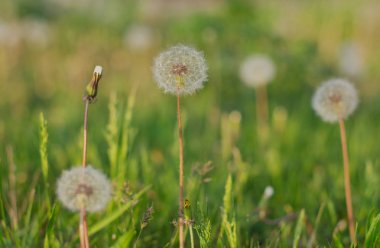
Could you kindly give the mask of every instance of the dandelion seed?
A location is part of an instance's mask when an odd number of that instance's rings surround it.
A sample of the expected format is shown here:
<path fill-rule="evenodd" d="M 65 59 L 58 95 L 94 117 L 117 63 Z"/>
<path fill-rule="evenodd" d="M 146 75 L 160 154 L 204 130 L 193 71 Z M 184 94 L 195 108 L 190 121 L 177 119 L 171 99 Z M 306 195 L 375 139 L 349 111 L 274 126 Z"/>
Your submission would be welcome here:
<path fill-rule="evenodd" d="M 262 54 L 254 54 L 247 58 L 242 64 L 240 68 L 240 77 L 243 82 L 247 85 L 252 87 L 256 87 L 262 85 L 268 84 L 275 76 L 276 70 L 275 66 L 271 59 L 267 56 Z"/>
<path fill-rule="evenodd" d="M 59 199 L 65 207 L 73 211 L 79 211 L 83 206 L 86 211 L 93 212 L 102 210 L 107 204 L 111 195 L 111 187 L 109 182 L 105 175 L 90 166 L 84 167 L 75 167 L 67 171 L 64 171 L 57 184 L 57 194 Z"/>
<path fill-rule="evenodd" d="M 358 99 L 357 92 L 354 86 L 346 80 L 337 78 L 338 79 L 331 79 L 322 84 L 315 93 L 312 100 L 312 104 L 313 108 L 317 113 L 324 121 L 331 122 L 338 122 L 340 118 L 345 119 L 354 112 L 358 104 Z"/>
<path fill-rule="evenodd" d="M 200 52 L 190 47 L 182 45 L 177 45 L 161 53 L 154 61 L 153 72 L 154 78 L 160 88 L 164 90 L 166 93 L 184 95 L 192 94 L 203 87 L 203 83 L 207 80 L 207 65 L 203 53 Z"/>

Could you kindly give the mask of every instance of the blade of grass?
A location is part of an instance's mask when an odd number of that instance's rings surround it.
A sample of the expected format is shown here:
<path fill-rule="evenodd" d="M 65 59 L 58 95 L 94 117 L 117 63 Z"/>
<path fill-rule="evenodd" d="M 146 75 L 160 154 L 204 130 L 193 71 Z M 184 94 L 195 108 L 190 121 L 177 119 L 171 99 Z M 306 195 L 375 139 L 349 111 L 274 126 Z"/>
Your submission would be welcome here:
<path fill-rule="evenodd" d="M 119 248 L 130 247 L 131 242 L 133 238 L 136 234 L 136 231 L 132 229 L 129 230 L 121 236 L 120 236 L 116 242 L 111 248 Z"/>
<path fill-rule="evenodd" d="M 312 248 L 310 247 L 314 247 L 314 244 L 316 240 L 317 232 L 321 218 L 325 208 L 326 204 L 324 201 L 321 205 L 317 215 L 315 223 L 313 232 L 309 240 L 307 247 Z"/>
<path fill-rule="evenodd" d="M 54 204 L 49 214 L 48 221 L 47 219 L 48 223 L 46 229 L 44 240 L 44 248 L 52 247 L 50 246 L 49 237 L 50 237 L 54 234 L 53 233 L 54 226 L 56 222 L 56 218 L 58 214 L 60 209 L 58 205 L 56 204 Z"/>
<path fill-rule="evenodd" d="M 380 230 L 380 214 L 377 215 L 377 216 L 372 219 L 370 227 L 366 235 L 364 246 L 366 248 L 373 247 L 378 247 L 376 246 L 380 245 L 380 234 L 379 236 Z"/>
<path fill-rule="evenodd" d="M 134 196 L 132 200 L 127 203 L 111 213 L 111 214 L 105 217 L 104 219 L 93 225 L 91 227 L 89 230 L 89 236 L 93 235 L 94 234 L 104 228 L 117 219 L 126 211 L 135 205 L 138 201 L 141 195 L 147 191 L 150 187 L 151 186 L 147 186 L 140 191 Z"/>
<path fill-rule="evenodd" d="M 295 230 L 294 238 L 293 243 L 293 248 L 297 248 L 302 232 L 304 228 L 305 213 L 304 209 L 302 209 L 299 215 L 299 216 Z"/>

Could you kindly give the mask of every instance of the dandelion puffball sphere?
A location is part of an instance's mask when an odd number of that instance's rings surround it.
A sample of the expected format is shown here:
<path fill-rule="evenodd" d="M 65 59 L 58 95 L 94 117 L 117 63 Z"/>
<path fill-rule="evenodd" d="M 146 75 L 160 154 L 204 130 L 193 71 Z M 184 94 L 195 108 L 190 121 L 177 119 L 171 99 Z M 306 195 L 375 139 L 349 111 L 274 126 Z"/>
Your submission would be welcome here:
<path fill-rule="evenodd" d="M 337 122 L 340 118 L 344 119 L 351 115 L 356 108 L 358 104 L 358 99 L 357 92 L 355 88 L 352 84 L 347 81 L 343 79 L 330 79 L 322 84 L 317 90 L 314 95 L 312 100 L 312 104 L 313 108 L 317 113 L 324 121 L 331 122 Z"/>
<path fill-rule="evenodd" d="M 203 87 L 203 83 L 207 80 L 207 65 L 203 53 L 196 50 L 190 47 L 182 45 L 176 45 L 163 52 L 155 59 L 153 67 L 153 76 L 159 87 L 167 93 L 183 95 L 187 95 L 192 94 Z"/>
<path fill-rule="evenodd" d="M 57 182 L 57 194 L 59 199 L 65 207 L 73 211 L 79 211 L 82 206 L 89 212 L 94 212 L 102 210 L 107 204 L 111 195 L 111 186 L 106 176 L 99 171 L 89 166 L 87 167 L 76 167 L 64 172 Z"/>
<path fill-rule="evenodd" d="M 256 54 L 251 56 L 244 60 L 240 68 L 240 77 L 243 82 L 248 86 L 255 87 L 269 83 L 275 76 L 276 70 L 274 63 L 272 61 L 268 56 L 260 54 Z"/>

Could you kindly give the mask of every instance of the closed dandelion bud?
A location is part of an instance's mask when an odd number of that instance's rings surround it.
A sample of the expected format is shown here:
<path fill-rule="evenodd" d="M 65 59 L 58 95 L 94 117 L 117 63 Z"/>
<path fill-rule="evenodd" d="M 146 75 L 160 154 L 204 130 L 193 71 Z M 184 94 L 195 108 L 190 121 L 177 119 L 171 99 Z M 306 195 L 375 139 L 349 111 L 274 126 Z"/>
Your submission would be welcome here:
<path fill-rule="evenodd" d="M 331 79 L 325 82 L 318 88 L 313 97 L 312 102 L 312 107 L 316 112 L 324 121 L 329 122 L 338 122 L 340 118 L 345 119 L 354 112 L 358 104 L 358 99 L 357 92 L 354 86 L 346 80 L 337 78 L 338 79 Z"/>
<path fill-rule="evenodd" d="M 65 207 L 73 211 L 79 211 L 83 207 L 86 211 L 93 212 L 102 210 L 107 204 L 111 195 L 111 187 L 109 182 L 105 175 L 90 166 L 86 167 L 76 167 L 64 172 L 57 182 L 57 194 L 59 199 Z"/>
<path fill-rule="evenodd" d="M 240 77 L 243 82 L 247 85 L 252 87 L 256 87 L 262 85 L 268 84 L 275 76 L 276 70 L 275 66 L 272 61 L 268 56 L 261 54 L 257 54 L 250 56 L 246 59 L 245 59 L 240 68 Z"/>
<path fill-rule="evenodd" d="M 203 83 L 207 80 L 207 65 L 203 53 L 196 50 L 190 47 L 182 45 L 176 45 L 161 53 L 155 60 L 153 67 L 153 74 L 154 78 L 157 83 L 159 88 L 163 89 L 166 93 L 184 95 L 192 94 L 203 87 Z"/>
<path fill-rule="evenodd" d="M 92 79 L 86 87 L 86 97 L 91 103 L 94 99 L 95 100 L 97 93 L 99 80 L 101 79 L 103 70 L 102 66 L 96 65 L 98 66 L 95 66 Z"/>

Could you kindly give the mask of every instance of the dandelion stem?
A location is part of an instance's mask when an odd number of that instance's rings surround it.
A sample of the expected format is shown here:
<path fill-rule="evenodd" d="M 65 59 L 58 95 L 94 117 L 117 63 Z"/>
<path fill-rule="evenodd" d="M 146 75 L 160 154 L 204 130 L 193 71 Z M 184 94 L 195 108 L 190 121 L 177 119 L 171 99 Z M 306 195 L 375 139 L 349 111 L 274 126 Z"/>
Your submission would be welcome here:
<path fill-rule="evenodd" d="M 179 224 L 178 222 L 179 228 L 179 244 L 180 248 L 184 248 L 184 230 L 183 226 L 184 206 L 184 198 L 183 179 L 184 175 L 183 174 L 183 141 L 182 128 L 181 115 L 180 106 L 180 102 L 179 85 L 177 88 L 177 118 L 178 122 L 179 142 Z"/>
<path fill-rule="evenodd" d="M 86 167 L 87 161 L 87 148 L 88 130 L 88 118 L 89 100 L 87 99 L 85 99 L 85 103 L 84 120 L 84 134 L 83 151 L 83 159 L 82 166 L 85 167 Z"/>
<path fill-rule="evenodd" d="M 83 248 L 89 248 L 89 243 L 87 230 L 86 215 L 86 211 L 84 207 L 82 207 L 80 211 L 80 222 L 79 226 L 80 242 L 80 247 Z"/>
<path fill-rule="evenodd" d="M 79 228 L 81 248 L 89 248 L 88 230 L 87 226 L 86 215 L 86 211 L 84 207 L 82 207 L 80 213 L 80 225 L 79 223 L 80 228 Z M 85 100 L 84 122 L 84 132 L 83 153 L 83 158 L 82 167 L 85 168 L 87 164 L 87 147 L 88 127 L 88 116 L 89 104 L 89 100 L 87 97 Z"/>
<path fill-rule="evenodd" d="M 346 133 L 345 131 L 344 120 L 341 118 L 339 118 L 339 122 L 341 138 L 342 149 L 343 159 L 344 174 L 345 188 L 345 192 L 346 204 L 348 219 L 349 227 L 349 231 L 351 240 L 354 244 L 356 246 L 355 230 L 354 225 L 354 220 L 352 204 L 351 197 L 350 180 L 349 167 L 349 163 L 347 147 Z"/>
<path fill-rule="evenodd" d="M 257 122 L 257 130 L 259 138 L 263 141 L 265 141 L 266 140 L 268 124 L 268 107 L 267 92 L 266 87 L 265 85 L 261 85 L 256 88 L 256 102 Z"/>

